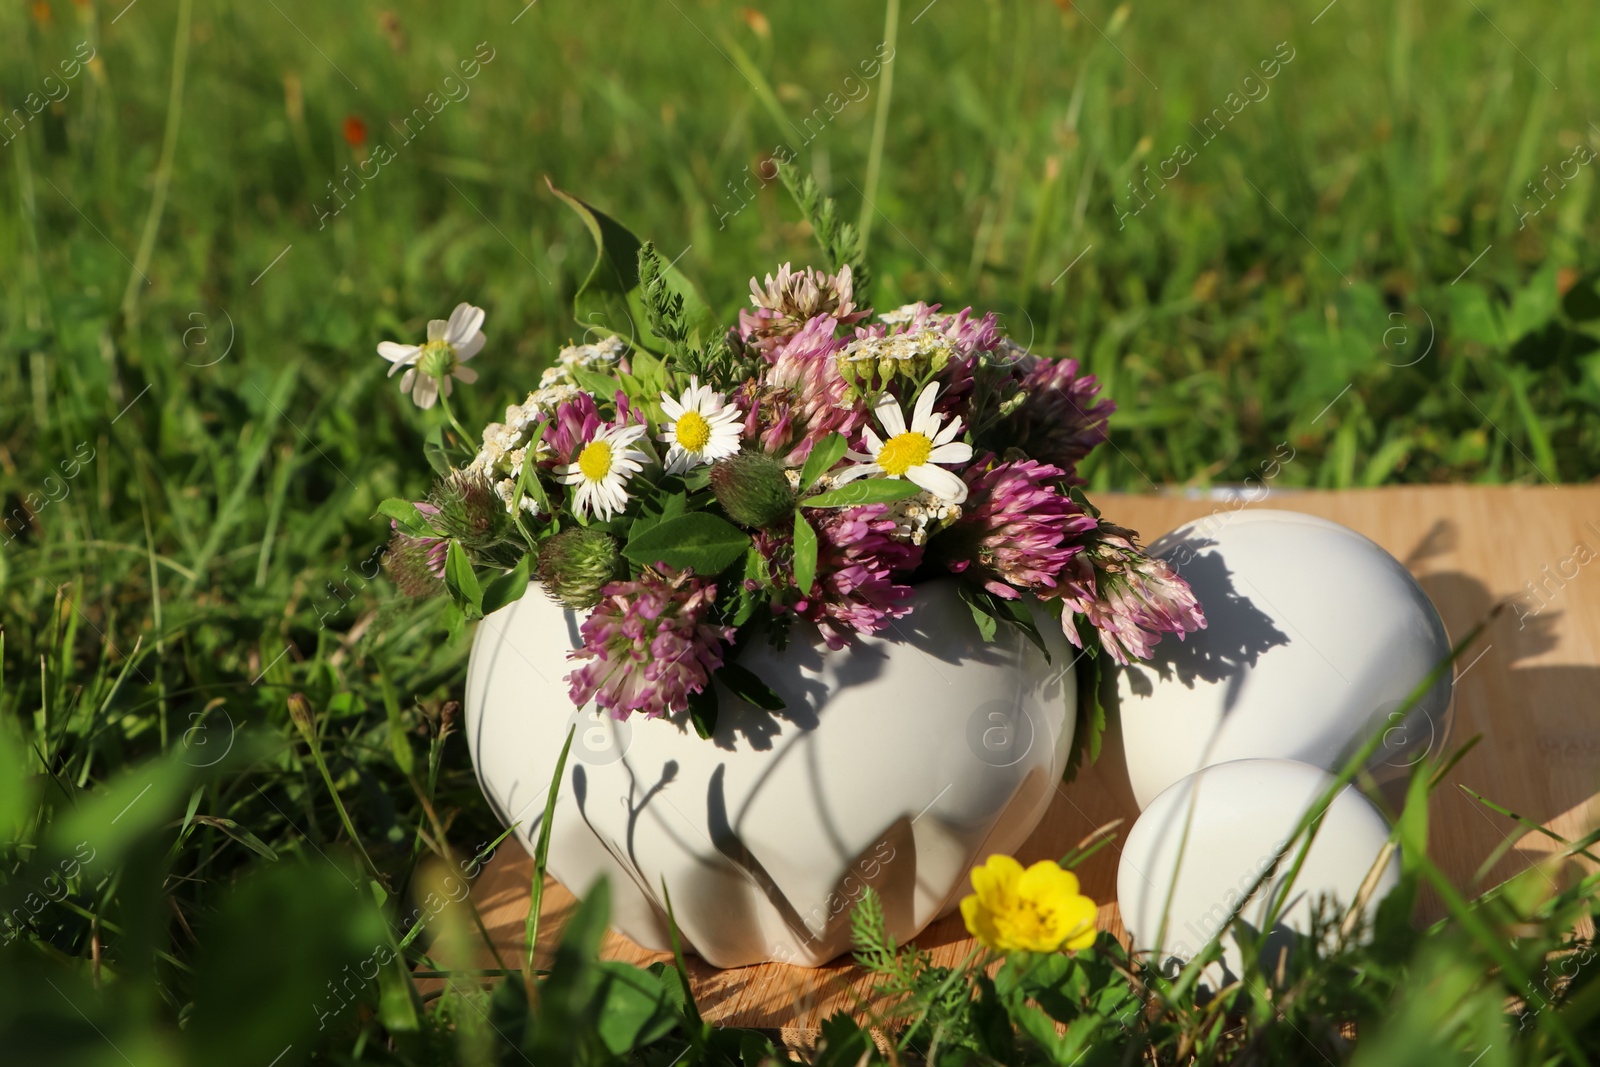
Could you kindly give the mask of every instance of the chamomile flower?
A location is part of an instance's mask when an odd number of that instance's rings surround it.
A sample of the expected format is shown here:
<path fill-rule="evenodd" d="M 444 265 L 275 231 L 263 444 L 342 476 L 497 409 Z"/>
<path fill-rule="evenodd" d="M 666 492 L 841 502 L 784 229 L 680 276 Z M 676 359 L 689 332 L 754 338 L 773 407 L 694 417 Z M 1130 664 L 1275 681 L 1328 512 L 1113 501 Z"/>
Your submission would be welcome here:
<path fill-rule="evenodd" d="M 669 446 L 665 461 L 667 473 L 683 473 L 698 465 L 711 463 L 739 452 L 743 416 L 736 406 L 726 402 L 725 397 L 691 376 L 689 386 L 676 400 L 663 392 L 661 399 L 663 409 L 672 422 L 657 439 Z"/>
<path fill-rule="evenodd" d="M 580 516 L 595 516 L 606 521 L 626 508 L 629 498 L 625 486 L 629 479 L 641 470 L 650 457 L 644 452 L 633 447 L 646 432 L 644 425 L 604 425 L 597 429 L 578 452 L 574 462 L 557 466 L 555 472 L 561 483 L 576 486 L 571 508 Z"/>
<path fill-rule="evenodd" d="M 968 491 L 965 481 L 942 466 L 964 464 L 972 459 L 972 446 L 955 440 L 964 427 L 958 416 L 942 427 L 943 417 L 934 413 L 933 408 L 939 389 L 938 383 L 929 383 L 917 397 L 909 430 L 897 401 L 887 392 L 875 407 L 875 414 L 888 436 L 883 440 L 868 426 L 862 434 L 870 454 L 849 452 L 848 457 L 859 462 L 835 475 L 835 484 L 841 484 L 867 475 L 880 474 L 909 480 L 946 503 L 959 504 L 965 501 Z"/>
<path fill-rule="evenodd" d="M 392 363 L 389 376 L 404 368 L 406 372 L 400 383 L 402 393 L 408 393 L 419 408 L 430 409 L 437 401 L 441 386 L 446 396 L 450 395 L 454 378 L 468 384 L 477 380 L 477 372 L 463 365 L 482 349 L 486 340 L 481 328 L 485 318 L 484 310 L 462 302 L 454 310 L 448 320 L 430 320 L 427 330 L 427 341 L 422 345 L 407 345 L 386 341 L 378 345 L 378 354 Z"/>

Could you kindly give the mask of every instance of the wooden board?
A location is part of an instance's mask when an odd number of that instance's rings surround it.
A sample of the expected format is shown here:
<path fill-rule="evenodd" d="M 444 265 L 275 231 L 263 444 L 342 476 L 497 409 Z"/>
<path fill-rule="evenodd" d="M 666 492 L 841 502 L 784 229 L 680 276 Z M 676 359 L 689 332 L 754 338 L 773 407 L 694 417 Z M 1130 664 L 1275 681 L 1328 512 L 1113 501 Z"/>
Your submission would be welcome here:
<path fill-rule="evenodd" d="M 1472 891 L 1475 871 L 1508 837 L 1516 842 L 1483 885 L 1527 867 L 1554 843 L 1483 807 L 1456 787 L 1466 786 L 1571 839 L 1593 827 L 1600 812 L 1600 528 L 1600 487 L 1451 487 L 1272 494 L 1270 506 L 1328 517 L 1368 535 L 1407 565 L 1436 604 L 1453 639 L 1463 635 L 1501 600 L 1519 598 L 1458 662 L 1452 746 L 1480 733 L 1484 740 L 1457 766 L 1432 803 L 1432 854 L 1457 885 Z M 793 1045 L 808 1045 L 820 1021 L 837 1010 L 856 1010 L 869 983 L 862 972 L 843 961 L 815 970 L 772 964 L 719 972 L 691 958 L 696 997 L 709 1021 L 777 1030 Z M 1019 853 L 1021 861 L 1057 857 L 1107 821 L 1137 817 L 1130 790 L 1114 759 L 1105 759 L 1058 792 L 1044 821 Z M 490 934 L 508 958 L 520 958 L 532 862 L 519 850 L 506 848 L 488 865 L 472 893 Z M 1179 497 L 1109 496 L 1097 499 L 1107 518 L 1142 531 L 1148 541 L 1186 521 L 1214 513 L 1226 516 L 1240 505 Z M 1115 906 L 1116 845 L 1097 853 L 1079 872 L 1085 892 L 1101 903 L 1101 927 L 1122 934 Z M 934 923 L 917 941 L 941 963 L 959 963 L 971 946 L 958 914 Z M 546 959 L 573 897 L 550 881 L 541 920 L 540 953 Z M 603 951 L 610 957 L 640 963 L 661 959 L 612 932 Z M 1439 915 L 1439 901 L 1425 898 L 1420 906 L 1423 921 Z M 478 966 L 494 966 L 485 947 Z"/>

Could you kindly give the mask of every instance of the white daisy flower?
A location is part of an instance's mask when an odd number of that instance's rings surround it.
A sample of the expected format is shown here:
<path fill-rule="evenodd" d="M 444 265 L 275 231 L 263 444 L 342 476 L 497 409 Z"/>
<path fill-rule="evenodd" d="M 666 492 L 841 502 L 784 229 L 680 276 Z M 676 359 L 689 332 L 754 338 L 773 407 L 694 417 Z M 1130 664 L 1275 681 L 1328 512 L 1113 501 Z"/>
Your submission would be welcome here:
<path fill-rule="evenodd" d="M 938 383 L 929 383 L 916 399 L 911 425 L 908 429 L 900 407 L 892 396 L 886 392 L 875 407 L 875 414 L 889 437 L 882 441 L 869 426 L 862 431 L 870 454 L 865 455 L 852 451 L 846 454 L 859 463 L 839 472 L 835 478 L 836 484 L 842 484 L 864 476 L 876 474 L 906 478 L 950 505 L 965 502 L 968 491 L 965 482 L 955 474 L 936 465 L 962 464 L 972 460 L 972 446 L 953 439 L 962 431 L 962 420 L 957 416 L 941 429 L 942 417 L 932 412 L 939 388 Z"/>
<path fill-rule="evenodd" d="M 389 372 L 391 377 L 404 367 L 406 371 L 400 383 L 402 393 L 409 393 L 416 404 L 423 409 L 431 408 L 437 401 L 442 381 L 445 396 L 450 395 L 454 378 L 468 384 L 477 380 L 477 372 L 462 365 L 481 350 L 486 340 L 481 328 L 485 318 L 484 310 L 462 302 L 454 310 L 448 320 L 432 320 L 428 323 L 426 344 L 418 346 L 386 341 L 377 345 L 378 354 L 393 364 Z"/>
<path fill-rule="evenodd" d="M 627 351 L 627 342 L 614 334 L 597 342 L 563 347 L 559 352 L 556 365 L 545 369 L 542 373 L 540 383 L 542 387 L 575 382 L 573 371 L 580 370 L 608 371 L 618 364 Z"/>
<path fill-rule="evenodd" d="M 701 384 L 692 376 L 687 390 L 676 400 L 662 393 L 662 408 L 673 421 L 657 439 L 670 446 L 665 461 L 667 473 L 680 474 L 700 464 L 710 463 L 739 452 L 743 416 L 736 406 L 727 403 L 724 396 Z"/>
<path fill-rule="evenodd" d="M 626 482 L 651 459 L 646 453 L 633 447 L 646 432 L 644 425 L 619 426 L 609 425 L 599 429 L 580 451 L 575 462 L 556 466 L 555 473 L 562 483 L 576 486 L 572 507 L 579 516 L 592 515 L 606 521 L 625 508 L 629 498 L 625 488 Z"/>
<path fill-rule="evenodd" d="M 919 311 L 927 306 L 919 302 L 905 305 L 890 311 L 883 312 L 878 315 L 878 320 L 887 325 L 902 325 L 911 323 L 916 317 Z"/>

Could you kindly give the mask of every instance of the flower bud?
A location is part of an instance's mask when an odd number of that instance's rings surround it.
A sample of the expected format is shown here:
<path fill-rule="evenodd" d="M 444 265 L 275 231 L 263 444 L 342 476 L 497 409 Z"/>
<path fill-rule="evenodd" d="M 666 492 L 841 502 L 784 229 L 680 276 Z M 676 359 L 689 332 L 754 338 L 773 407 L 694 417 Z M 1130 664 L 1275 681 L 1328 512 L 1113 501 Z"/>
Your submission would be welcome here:
<path fill-rule="evenodd" d="M 403 594 L 414 599 L 436 595 L 445 589 L 441 578 L 448 541 L 440 538 L 418 537 L 397 530 L 392 536 L 382 563 L 383 568 Z"/>
<path fill-rule="evenodd" d="M 742 451 L 717 462 L 710 471 L 710 485 L 720 505 L 735 522 L 748 527 L 763 527 L 781 520 L 792 514 L 796 506 L 796 497 L 780 461 L 764 452 Z"/>
<path fill-rule="evenodd" d="M 316 744 L 316 734 L 312 710 L 305 696 L 301 693 L 295 692 L 289 697 L 287 703 L 291 720 L 308 744 Z"/>
<path fill-rule="evenodd" d="M 487 477 L 476 471 L 454 470 L 436 484 L 427 502 L 438 511 L 429 517 L 430 525 L 443 534 L 460 541 L 465 549 L 481 552 L 496 545 L 506 536 L 510 520 L 504 504 Z"/>
<path fill-rule="evenodd" d="M 537 574 L 550 596 L 572 610 L 585 610 L 600 602 L 602 588 L 619 574 L 621 559 L 615 539 L 604 532 L 583 527 L 574 527 L 551 537 L 538 551 Z"/>

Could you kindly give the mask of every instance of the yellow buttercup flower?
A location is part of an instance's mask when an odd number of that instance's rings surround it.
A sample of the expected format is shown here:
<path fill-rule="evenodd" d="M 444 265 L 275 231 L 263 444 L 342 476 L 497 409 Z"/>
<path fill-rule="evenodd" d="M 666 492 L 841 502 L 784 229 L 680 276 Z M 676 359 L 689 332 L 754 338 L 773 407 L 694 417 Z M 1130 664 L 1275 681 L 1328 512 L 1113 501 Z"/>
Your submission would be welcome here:
<path fill-rule="evenodd" d="M 961 912 L 967 928 L 984 946 L 1002 952 L 1034 952 L 1077 951 L 1091 946 L 1096 938 L 1096 904 L 1080 893 L 1077 877 L 1053 861 L 1042 860 L 1025 869 L 1012 857 L 998 854 L 990 857 L 984 866 L 973 869 L 971 878 L 975 894 L 962 899 Z"/>

